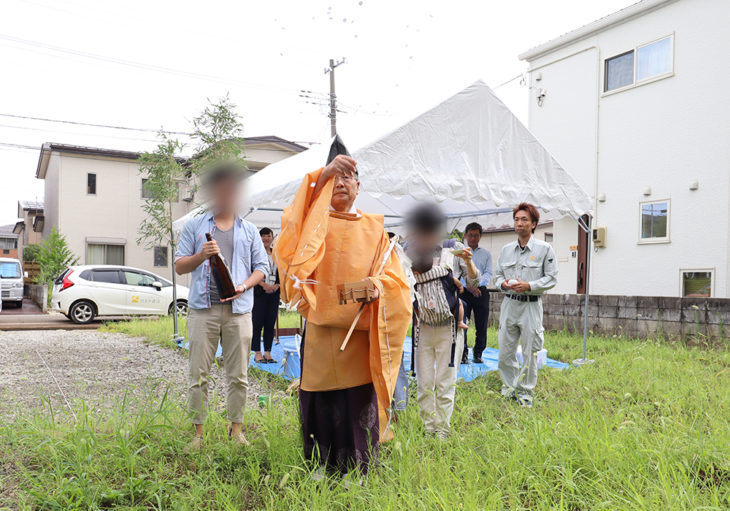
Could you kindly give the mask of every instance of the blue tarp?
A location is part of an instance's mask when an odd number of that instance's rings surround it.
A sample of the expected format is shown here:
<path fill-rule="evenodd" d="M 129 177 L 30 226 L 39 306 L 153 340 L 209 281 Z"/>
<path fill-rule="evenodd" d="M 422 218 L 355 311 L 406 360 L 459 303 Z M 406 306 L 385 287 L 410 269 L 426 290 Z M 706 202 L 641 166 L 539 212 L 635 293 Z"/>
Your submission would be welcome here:
<path fill-rule="evenodd" d="M 290 380 L 300 377 L 300 369 L 299 348 L 300 340 L 298 336 L 280 336 L 278 344 L 273 345 L 271 355 L 278 362 L 274 364 L 258 363 L 254 361 L 254 353 L 251 354 L 250 366 Z M 465 381 L 470 381 L 491 371 L 496 371 L 498 367 L 498 350 L 494 348 L 487 348 L 482 355 L 483 363 L 479 364 L 460 364 L 457 377 Z M 405 367 L 409 370 L 411 355 L 411 337 L 406 337 L 404 348 Z M 547 358 L 547 367 L 559 369 L 568 369 L 569 364 Z M 178 342 L 181 347 L 188 349 L 188 342 Z M 220 357 L 223 352 L 219 344 L 216 357 Z"/>

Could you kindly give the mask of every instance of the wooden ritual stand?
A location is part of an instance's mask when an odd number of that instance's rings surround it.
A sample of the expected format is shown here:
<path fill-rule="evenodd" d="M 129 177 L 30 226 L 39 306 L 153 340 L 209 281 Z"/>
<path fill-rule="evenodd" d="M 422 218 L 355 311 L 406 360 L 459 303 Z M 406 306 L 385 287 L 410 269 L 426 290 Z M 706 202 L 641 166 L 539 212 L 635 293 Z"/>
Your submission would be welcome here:
<path fill-rule="evenodd" d="M 367 303 L 373 300 L 375 295 L 375 285 L 369 280 L 365 280 L 363 281 L 359 281 L 337 285 L 338 299 L 340 305 L 351 303 Z"/>

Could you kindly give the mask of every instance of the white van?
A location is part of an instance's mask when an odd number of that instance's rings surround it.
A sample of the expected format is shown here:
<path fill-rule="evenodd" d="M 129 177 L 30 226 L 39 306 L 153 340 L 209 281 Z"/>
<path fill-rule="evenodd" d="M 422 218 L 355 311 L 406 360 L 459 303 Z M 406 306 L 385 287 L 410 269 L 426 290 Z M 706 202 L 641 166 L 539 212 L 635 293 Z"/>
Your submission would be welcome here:
<path fill-rule="evenodd" d="M 3 304 L 11 303 L 18 307 L 22 307 L 24 284 L 23 274 L 21 264 L 18 259 L 8 258 L 0 258 L 0 269 L 1 297 Z"/>

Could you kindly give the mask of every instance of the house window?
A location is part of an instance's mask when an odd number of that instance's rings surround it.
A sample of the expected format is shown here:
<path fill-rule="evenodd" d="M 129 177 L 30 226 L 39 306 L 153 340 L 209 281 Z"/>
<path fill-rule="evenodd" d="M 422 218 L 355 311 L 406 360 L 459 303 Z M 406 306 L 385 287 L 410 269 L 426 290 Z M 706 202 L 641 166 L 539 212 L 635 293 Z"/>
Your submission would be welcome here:
<path fill-rule="evenodd" d="M 653 242 L 664 242 L 669 241 L 669 228 L 670 206 L 669 200 L 644 202 L 640 204 L 641 228 L 640 242 L 650 243 Z"/>
<path fill-rule="evenodd" d="M 0 248 L 5 249 L 13 249 L 17 248 L 17 240 L 13 238 L 0 238 Z"/>
<path fill-rule="evenodd" d="M 639 84 L 648 80 L 670 75 L 673 70 L 673 36 L 669 36 L 637 47 L 631 50 L 604 60 L 604 92 L 608 92 Z"/>
<path fill-rule="evenodd" d="M 551 232 L 548 232 L 544 233 L 544 241 L 550 244 L 554 243 L 553 242 L 553 233 Z"/>
<path fill-rule="evenodd" d="M 151 192 L 146 185 L 148 181 L 148 179 L 143 178 L 142 180 L 141 193 L 141 197 L 144 199 L 152 198 L 152 194 Z"/>
<path fill-rule="evenodd" d="M 640 81 L 668 73 L 672 70 L 672 37 L 666 37 L 666 38 L 641 46 L 637 48 L 636 81 Z"/>
<path fill-rule="evenodd" d="M 609 91 L 627 86 L 633 84 L 634 76 L 634 50 L 611 58 L 605 61 L 605 91 Z"/>
<path fill-rule="evenodd" d="M 86 264 L 105 264 L 124 265 L 124 245 L 100 244 L 88 243 L 86 253 Z"/>
<path fill-rule="evenodd" d="M 697 270 L 681 270 L 681 292 L 684 297 L 712 297 L 713 270 L 705 269 L 699 269 Z"/>
<path fill-rule="evenodd" d="M 168 267 L 168 246 L 158 246 L 154 248 L 154 267 Z"/>
<path fill-rule="evenodd" d="M 95 173 L 88 173 L 87 176 L 87 194 L 92 195 L 96 195 L 96 177 L 97 177 Z"/>

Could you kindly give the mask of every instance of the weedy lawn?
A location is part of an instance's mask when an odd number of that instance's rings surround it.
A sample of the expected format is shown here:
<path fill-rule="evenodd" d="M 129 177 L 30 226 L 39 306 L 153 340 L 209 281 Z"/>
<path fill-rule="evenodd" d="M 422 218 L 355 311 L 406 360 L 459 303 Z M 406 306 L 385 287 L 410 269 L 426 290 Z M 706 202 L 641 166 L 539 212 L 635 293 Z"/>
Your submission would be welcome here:
<path fill-rule="evenodd" d="M 37 410 L 13 424 L 0 424 L 0 506 L 23 509 L 327 509 L 449 510 L 460 509 L 591 509 L 730 509 L 730 350 L 727 343 L 705 348 L 669 342 L 592 337 L 588 346 L 596 364 L 564 371 L 541 370 L 535 407 L 528 411 L 500 399 L 497 373 L 457 387 L 452 437 L 445 441 L 425 437 L 414 400 L 396 424 L 396 439 L 382 446 L 379 467 L 359 486 L 333 477 L 317 483 L 311 477 L 311 469 L 302 459 L 296 397 L 284 395 L 285 382 L 276 383 L 269 407 L 247 410 L 246 421 L 251 448 L 234 448 L 226 441 L 224 417 L 212 413 L 207 426 L 204 451 L 190 454 L 184 449 L 192 435 L 182 403 L 149 396 L 133 408 L 120 401 L 114 413 L 98 416 L 78 402 L 78 424 L 61 411 Z M 152 342 L 169 343 L 169 324 L 165 320 L 118 323 L 109 328 L 147 337 Z M 551 358 L 567 361 L 580 357 L 581 338 L 570 333 L 551 333 L 546 338 Z M 489 330 L 489 345 L 496 344 L 496 331 Z"/>

